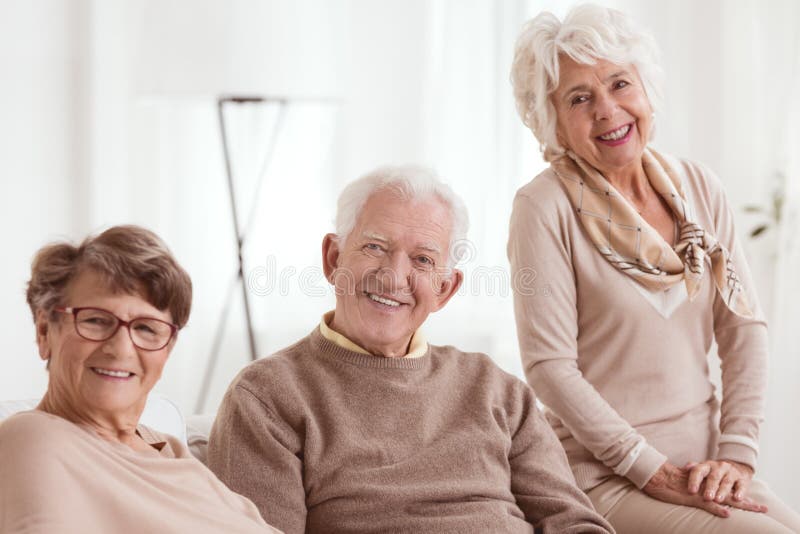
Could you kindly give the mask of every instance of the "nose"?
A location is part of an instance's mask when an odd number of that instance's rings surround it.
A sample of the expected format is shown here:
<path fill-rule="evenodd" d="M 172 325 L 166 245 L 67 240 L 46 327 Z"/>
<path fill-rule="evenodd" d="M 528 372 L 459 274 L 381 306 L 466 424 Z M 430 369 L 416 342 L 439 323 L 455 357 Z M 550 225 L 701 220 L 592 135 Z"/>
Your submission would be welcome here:
<path fill-rule="evenodd" d="M 135 353 L 136 349 L 132 341 L 128 327 L 124 325 L 120 325 L 114 335 L 103 343 L 103 350 L 107 353 L 121 356 Z"/>
<path fill-rule="evenodd" d="M 412 285 L 414 272 L 411 261 L 407 254 L 399 252 L 395 252 L 387 255 L 379 270 L 378 277 L 383 289 L 387 291 L 394 292 L 408 288 Z"/>
<path fill-rule="evenodd" d="M 608 120 L 612 119 L 618 107 L 615 99 L 610 95 L 604 92 L 600 92 L 595 96 L 594 103 L 594 110 L 595 120 L 599 121 L 602 120 Z"/>

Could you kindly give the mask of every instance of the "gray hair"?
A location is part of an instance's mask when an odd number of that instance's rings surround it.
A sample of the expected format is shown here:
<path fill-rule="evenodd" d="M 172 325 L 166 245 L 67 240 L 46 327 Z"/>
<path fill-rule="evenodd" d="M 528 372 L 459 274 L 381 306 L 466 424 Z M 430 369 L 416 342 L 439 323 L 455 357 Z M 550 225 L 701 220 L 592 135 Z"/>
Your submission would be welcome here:
<path fill-rule="evenodd" d="M 449 208 L 452 227 L 448 250 L 448 265 L 453 266 L 461 259 L 462 249 L 460 243 L 466 239 L 469 223 L 467 209 L 461 198 L 430 169 L 411 165 L 387 166 L 378 168 L 350 183 L 344 188 L 339 197 L 335 222 L 337 238 L 341 243 L 345 242 L 355 226 L 358 217 L 367 201 L 373 194 L 389 189 L 404 200 L 424 200 L 437 197 Z"/>
<path fill-rule="evenodd" d="M 580 64 L 595 64 L 598 58 L 619 65 L 632 64 L 637 70 L 654 111 L 659 115 L 663 106 L 662 86 L 663 74 L 660 64 L 658 48 L 651 34 L 638 28 L 630 17 L 616 10 L 589 4 L 574 7 L 561 22 L 551 12 L 543 12 L 526 23 L 517 41 L 510 77 L 518 112 L 524 124 L 532 131 L 547 159 L 552 155 L 565 152 L 556 137 L 556 111 L 549 97 L 559 84 L 559 54 L 565 54 Z"/>

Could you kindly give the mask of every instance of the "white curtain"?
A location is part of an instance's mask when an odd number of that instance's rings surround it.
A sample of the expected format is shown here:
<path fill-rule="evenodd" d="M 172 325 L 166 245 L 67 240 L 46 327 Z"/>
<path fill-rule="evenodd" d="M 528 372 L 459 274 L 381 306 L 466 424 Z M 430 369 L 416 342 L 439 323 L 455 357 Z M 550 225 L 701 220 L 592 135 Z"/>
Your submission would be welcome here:
<path fill-rule="evenodd" d="M 784 8 L 779 13 L 761 9 L 757 23 L 764 39 L 759 41 L 759 51 L 769 64 L 768 71 L 764 73 L 769 93 L 764 100 L 770 108 L 772 122 L 764 125 L 767 132 L 775 132 L 769 156 L 773 156 L 777 179 L 770 184 L 770 188 L 779 188 L 783 195 L 783 209 L 779 226 L 771 230 L 768 243 L 773 247 L 767 260 L 771 268 L 772 291 L 770 313 L 771 337 L 772 342 L 770 383 L 763 443 L 762 464 L 765 475 L 774 484 L 776 491 L 796 508 L 800 508 L 800 487 L 794 478 L 800 471 L 800 434 L 794 409 L 800 404 L 800 330 L 798 326 L 800 319 L 800 242 L 797 233 L 800 223 L 800 102 L 800 32 L 796 31 L 800 23 L 800 3 L 787 1 L 777 4 Z M 776 35 L 781 46 L 775 46 Z M 765 47 L 765 41 L 773 46 Z"/>

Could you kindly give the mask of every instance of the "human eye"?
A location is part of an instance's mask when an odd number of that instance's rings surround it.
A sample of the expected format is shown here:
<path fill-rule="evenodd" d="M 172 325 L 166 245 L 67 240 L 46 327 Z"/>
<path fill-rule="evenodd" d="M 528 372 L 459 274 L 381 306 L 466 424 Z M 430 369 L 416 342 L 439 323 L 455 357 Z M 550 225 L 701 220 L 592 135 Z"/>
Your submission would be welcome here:
<path fill-rule="evenodd" d="M 622 89 L 629 86 L 631 84 L 626 80 L 621 79 L 614 82 L 613 87 L 615 89 Z"/>
<path fill-rule="evenodd" d="M 576 95 L 571 98 L 570 102 L 571 106 L 574 106 L 579 105 L 589 100 L 589 99 L 588 95 L 582 94 L 578 95 Z"/>
<path fill-rule="evenodd" d="M 137 332 L 148 335 L 152 335 L 156 334 L 157 330 L 155 325 L 150 322 L 146 321 L 135 321 L 133 327 Z"/>
<path fill-rule="evenodd" d="M 115 321 L 113 317 L 107 313 L 97 310 L 81 310 L 77 318 L 78 322 L 84 325 L 98 327 L 107 327 L 113 324 Z"/>
<path fill-rule="evenodd" d="M 170 326 L 166 323 L 154 319 L 140 318 L 132 321 L 131 326 L 132 329 L 139 338 L 149 340 L 160 339 L 171 334 Z"/>
<path fill-rule="evenodd" d="M 428 269 L 435 267 L 435 262 L 430 256 L 424 255 L 420 255 L 416 257 L 416 263 L 423 268 Z"/>
<path fill-rule="evenodd" d="M 384 252 L 384 248 L 380 244 L 371 242 L 364 245 L 363 248 L 364 251 L 372 255 L 376 255 L 380 254 Z"/>

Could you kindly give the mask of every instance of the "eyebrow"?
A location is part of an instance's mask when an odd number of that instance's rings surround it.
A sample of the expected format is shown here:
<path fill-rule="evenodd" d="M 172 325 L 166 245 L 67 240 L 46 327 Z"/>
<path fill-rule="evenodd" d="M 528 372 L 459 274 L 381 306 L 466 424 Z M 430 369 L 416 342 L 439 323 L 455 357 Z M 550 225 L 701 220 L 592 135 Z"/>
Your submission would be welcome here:
<path fill-rule="evenodd" d="M 584 91 L 589 89 L 589 86 L 585 84 L 580 84 L 570 88 L 567 92 L 564 93 L 564 99 L 566 99 L 574 93 L 580 91 Z M 610 75 L 603 80 L 605 82 L 624 76 L 628 76 L 629 72 L 626 70 L 620 70 Z"/>
<path fill-rule="evenodd" d="M 423 244 L 425 245 L 420 245 L 416 248 L 430 252 L 436 253 L 440 253 L 441 249 L 438 245 L 434 244 Z"/>
<path fill-rule="evenodd" d="M 362 233 L 362 237 L 367 239 L 384 242 L 384 243 L 388 243 L 388 239 L 380 234 L 379 234 L 372 232 L 366 231 Z"/>

